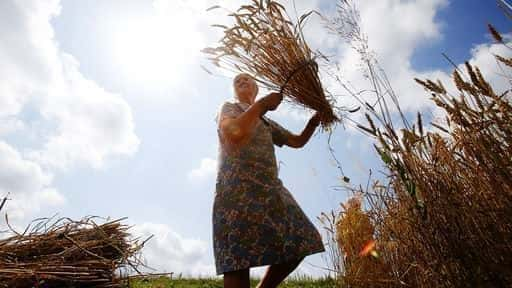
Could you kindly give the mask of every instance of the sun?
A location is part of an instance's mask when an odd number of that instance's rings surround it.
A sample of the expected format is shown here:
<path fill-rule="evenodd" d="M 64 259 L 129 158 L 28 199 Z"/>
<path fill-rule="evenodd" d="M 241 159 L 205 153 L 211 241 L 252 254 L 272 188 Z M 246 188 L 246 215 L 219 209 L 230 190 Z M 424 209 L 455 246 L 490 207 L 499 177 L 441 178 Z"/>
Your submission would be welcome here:
<path fill-rule="evenodd" d="M 112 36 L 113 60 L 119 68 L 123 76 L 129 81 L 135 81 L 140 85 L 167 86 L 178 81 L 187 69 L 192 65 L 202 46 L 200 34 L 193 28 L 195 27 L 186 13 L 175 13 L 171 14 L 162 13 L 143 17 L 128 19 L 117 25 L 118 27 Z"/>

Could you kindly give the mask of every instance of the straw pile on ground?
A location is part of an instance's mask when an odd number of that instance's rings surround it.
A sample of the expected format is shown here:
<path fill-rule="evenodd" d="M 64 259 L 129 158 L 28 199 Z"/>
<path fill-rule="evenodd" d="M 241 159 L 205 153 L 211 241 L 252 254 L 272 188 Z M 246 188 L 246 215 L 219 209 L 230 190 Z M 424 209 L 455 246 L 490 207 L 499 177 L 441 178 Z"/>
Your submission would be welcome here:
<path fill-rule="evenodd" d="M 202 49 L 204 53 L 210 54 L 210 59 L 218 66 L 228 69 L 234 72 L 245 72 L 255 76 L 257 81 L 270 90 L 279 91 L 289 98 L 289 102 L 296 104 L 303 108 L 307 107 L 319 112 L 322 118 L 321 123 L 326 127 L 339 120 L 334 111 L 334 99 L 325 93 L 319 78 L 317 61 L 319 57 L 324 57 L 319 53 L 314 53 L 307 44 L 302 33 L 302 26 L 306 19 L 313 11 L 301 16 L 297 24 L 293 24 L 282 5 L 274 1 L 261 1 L 253 0 L 252 4 L 241 6 L 235 13 L 229 14 L 236 20 L 236 24 L 231 27 L 220 25 L 212 25 L 224 29 L 224 35 L 218 47 Z"/>
<path fill-rule="evenodd" d="M 11 229 L 15 235 L 0 241 L 0 287 L 120 287 L 121 281 L 115 274 L 118 269 L 130 267 L 136 270 L 140 263 L 136 255 L 145 242 L 139 243 L 138 239 L 128 239 L 129 235 L 127 231 L 129 227 L 120 223 L 124 218 L 97 225 L 94 220 L 97 217 L 88 217 L 78 221 L 74 221 L 68 218 L 62 218 L 52 222 L 52 218 L 40 219 L 28 226 L 23 233 L 18 233 Z"/>

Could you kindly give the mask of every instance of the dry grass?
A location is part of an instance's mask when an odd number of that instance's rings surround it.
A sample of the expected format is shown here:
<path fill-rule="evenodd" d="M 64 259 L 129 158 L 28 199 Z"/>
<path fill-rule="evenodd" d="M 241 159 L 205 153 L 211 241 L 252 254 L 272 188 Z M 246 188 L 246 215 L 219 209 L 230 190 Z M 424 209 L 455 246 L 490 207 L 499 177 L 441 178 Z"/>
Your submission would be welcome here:
<path fill-rule="evenodd" d="M 385 278 L 387 265 L 380 259 L 375 247 L 375 242 L 374 238 L 375 230 L 373 225 L 370 220 L 370 215 L 366 212 L 362 210 L 360 197 L 353 197 L 347 201 L 346 205 L 342 205 L 343 210 L 341 210 L 336 221 L 336 237 L 339 248 L 343 251 L 344 272 L 343 281 L 344 286 L 353 287 L 376 287 L 382 283 L 382 279 Z"/>
<path fill-rule="evenodd" d="M 476 67 L 466 64 L 469 80 L 465 82 L 456 70 L 453 75 L 459 95 L 451 97 L 440 82 L 416 80 L 434 95 L 432 100 L 447 113 L 447 124 L 433 123 L 440 131 L 424 133 L 420 114 L 416 127 L 394 131 L 387 126 L 376 128 L 371 126 L 364 128 L 380 142 L 376 149 L 389 170 L 391 189 L 379 187 L 365 193 L 380 243 L 394 243 L 392 251 L 387 245 L 382 245 L 382 253 L 395 272 L 388 275 L 394 286 L 404 283 L 416 287 L 504 287 L 512 281 L 512 219 L 511 213 L 512 203 L 512 106 L 503 94 L 497 95 Z"/>
<path fill-rule="evenodd" d="M 384 185 L 377 181 L 365 188 L 354 188 L 355 192 L 363 193 L 367 204 L 367 214 L 373 227 L 380 261 L 385 267 L 368 269 L 363 282 L 355 283 L 349 280 L 360 275 L 345 267 L 341 274 L 343 282 L 351 287 L 505 287 L 512 283 L 512 192 L 512 107 L 507 91 L 495 91 L 478 68 L 466 63 L 465 71 L 455 70 L 452 77 L 457 90 L 450 94 L 440 81 L 415 79 L 432 95 L 432 102 L 446 114 L 446 120 L 441 123 L 431 123 L 434 130 L 426 130 L 419 112 L 415 124 L 411 124 L 401 113 L 398 100 L 384 73 L 365 45 L 357 42 L 365 39 L 358 29 L 356 15 L 349 1 L 342 1 L 343 14 L 334 23 L 343 36 L 356 41 L 353 47 L 360 50 L 378 100 L 375 105 L 371 105 L 358 98 L 366 109 L 367 124 L 357 126 L 376 141 L 375 148 L 388 170 L 389 183 Z M 392 121 L 389 105 L 394 105 L 401 115 L 398 125 Z M 340 252 L 344 250 L 349 240 L 340 239 L 338 243 Z M 338 229 L 357 226 L 356 220 L 352 219 Z M 508 65 L 512 60 L 496 56 L 497 61 Z M 494 29 L 496 41 L 504 38 Z M 336 216 L 341 219 L 350 219 L 342 213 Z M 399 123 L 403 128 L 397 128 Z"/>
<path fill-rule="evenodd" d="M 280 91 L 294 103 L 302 107 L 307 107 L 320 112 L 322 126 L 327 127 L 339 120 L 334 111 L 334 99 L 325 93 L 319 78 L 317 60 L 321 55 L 312 51 L 307 44 L 302 33 L 302 26 L 307 18 L 313 11 L 301 16 L 296 24 L 292 23 L 283 6 L 275 1 L 261 1 L 253 0 L 251 5 L 245 5 L 230 15 L 235 19 L 235 25 L 231 27 L 220 25 L 213 25 L 224 29 L 224 35 L 218 47 L 203 49 L 210 57 L 214 64 L 239 72 L 245 72 L 255 76 L 257 81 L 270 90 Z"/>
<path fill-rule="evenodd" d="M 121 281 L 115 274 L 119 268 L 131 268 L 136 270 L 141 263 L 136 256 L 143 245 L 135 239 L 128 239 L 129 235 L 127 231 L 129 227 L 120 223 L 123 219 L 114 220 L 99 225 L 95 223 L 95 217 L 88 217 L 79 221 L 63 218 L 56 220 L 51 218 L 39 219 L 29 225 L 23 233 L 12 230 L 13 236 L 0 240 L 0 287 L 29 287 L 41 285 L 51 287 L 66 287 L 70 284 L 74 287 L 120 287 Z"/>

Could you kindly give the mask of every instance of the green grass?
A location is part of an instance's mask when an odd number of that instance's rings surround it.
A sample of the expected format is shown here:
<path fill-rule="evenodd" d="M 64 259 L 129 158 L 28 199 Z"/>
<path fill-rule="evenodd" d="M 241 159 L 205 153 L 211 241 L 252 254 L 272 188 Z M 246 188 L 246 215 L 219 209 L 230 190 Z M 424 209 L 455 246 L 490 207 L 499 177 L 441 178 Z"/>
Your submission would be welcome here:
<path fill-rule="evenodd" d="M 172 279 L 168 277 L 160 277 L 152 279 L 139 279 L 130 281 L 130 288 L 204 288 L 223 288 L 223 280 L 216 278 L 201 278 L 191 279 L 184 278 Z M 287 280 L 278 287 L 285 288 L 326 288 L 330 288 L 335 287 L 335 280 L 330 278 L 314 279 L 307 277 L 300 277 Z M 259 281 L 259 279 L 251 279 L 251 287 L 255 287 Z"/>

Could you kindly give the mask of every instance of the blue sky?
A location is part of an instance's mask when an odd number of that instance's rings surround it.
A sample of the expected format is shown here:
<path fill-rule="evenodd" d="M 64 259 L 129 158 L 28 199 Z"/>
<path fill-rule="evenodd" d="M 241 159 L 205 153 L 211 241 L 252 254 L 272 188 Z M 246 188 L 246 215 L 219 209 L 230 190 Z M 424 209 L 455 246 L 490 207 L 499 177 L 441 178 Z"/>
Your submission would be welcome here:
<path fill-rule="evenodd" d="M 188 3 L 184 1 L 88 1 L 50 0 L 24 4 L 4 0 L 0 6 L 1 30 L 0 59 L 4 65 L 0 70 L 0 104 L 0 158 L 1 193 L 11 192 L 11 201 L 6 210 L 21 227 L 33 218 L 55 214 L 77 218 L 87 215 L 109 216 L 115 218 L 127 216 L 139 235 L 157 235 L 145 249 L 148 264 L 160 270 L 195 275 L 213 275 L 213 257 L 211 231 L 211 210 L 213 202 L 217 137 L 214 116 L 222 102 L 232 98 L 231 77 L 219 70 L 214 77 L 204 72 L 199 65 L 207 63 L 198 50 L 214 43 L 221 34 L 207 25 L 227 21 L 223 13 L 206 13 L 205 9 L 220 1 L 205 0 Z M 413 77 L 435 77 L 446 81 L 451 68 L 440 54 L 445 51 L 457 64 L 471 58 L 500 85 L 503 81 L 496 73 L 488 51 L 510 53 L 492 45 L 485 26 L 489 21 L 506 33 L 509 22 L 492 1 L 450 0 L 360 1 L 362 25 L 369 37 L 370 43 L 403 101 L 404 108 L 411 113 L 420 110 L 430 115 L 439 115 L 425 93 L 412 82 Z M 337 208 L 348 195 L 334 188 L 340 184 L 340 176 L 327 149 L 327 134 L 317 133 L 304 149 L 276 148 L 280 165 L 280 177 L 313 222 L 322 230 L 316 216 Z M 371 142 L 351 128 L 338 127 L 331 142 L 352 184 L 366 183 L 369 168 L 376 172 L 382 168 L 375 157 Z M 313 19 L 309 24 L 306 36 L 312 47 L 336 52 L 334 59 L 342 64 L 344 76 L 358 87 L 365 85 L 352 52 L 333 35 L 327 35 L 318 20 Z M 270 116 L 292 131 L 299 133 L 307 121 L 307 113 L 284 105 Z M 319 9 L 328 16 L 334 13 L 332 2 L 326 0 L 297 1 L 298 10 Z M 297 271 L 321 276 L 323 271 L 310 265 L 326 265 L 318 253 L 307 258 Z M 324 85 L 336 92 L 336 84 L 326 79 Z M 243 2 L 230 1 L 222 5 L 235 7 Z M 350 99 L 340 97 L 340 103 L 350 103 Z"/>
<path fill-rule="evenodd" d="M 439 41 L 428 42 L 418 48 L 412 59 L 413 66 L 419 70 L 436 68 L 441 69 L 446 69 L 450 67 L 440 53 L 445 53 L 456 63 L 460 63 L 471 58 L 470 48 L 476 45 L 490 41 L 490 36 L 487 29 L 487 24 L 490 23 L 500 31 L 506 33 L 509 31 L 510 23 L 499 7 L 496 1 L 464 0 L 457 0 L 455 1 L 449 1 L 445 8 L 440 9 L 436 16 L 436 20 L 441 24 L 441 28 L 443 35 L 443 39 Z"/>

